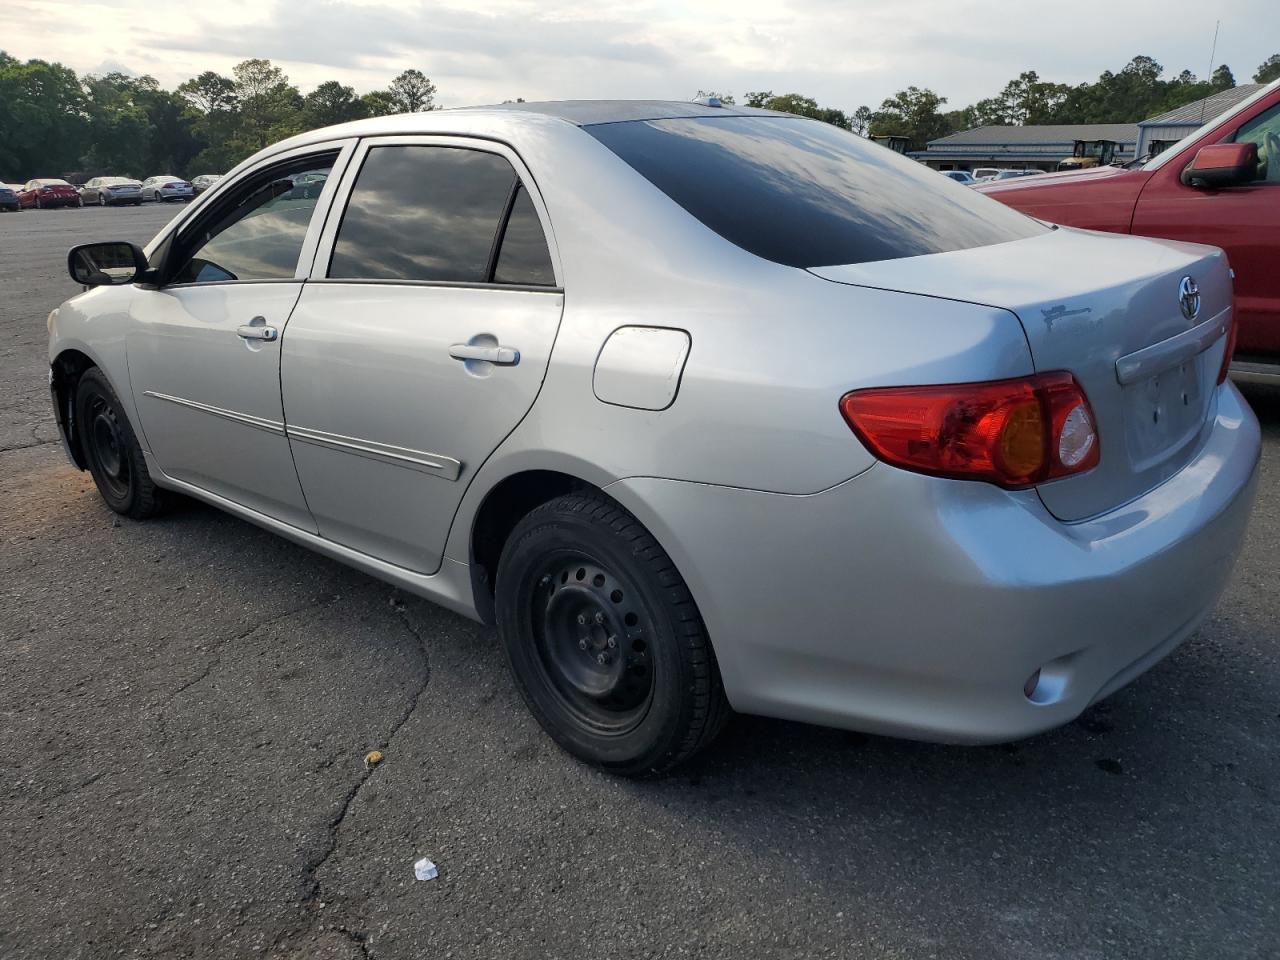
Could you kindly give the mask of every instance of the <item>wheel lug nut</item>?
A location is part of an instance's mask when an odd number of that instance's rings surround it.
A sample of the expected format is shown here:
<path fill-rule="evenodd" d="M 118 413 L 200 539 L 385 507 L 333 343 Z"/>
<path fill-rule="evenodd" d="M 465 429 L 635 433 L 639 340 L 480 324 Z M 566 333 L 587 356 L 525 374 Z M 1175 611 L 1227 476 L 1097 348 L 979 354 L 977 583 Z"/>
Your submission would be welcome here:
<path fill-rule="evenodd" d="M 594 616 L 594 622 L 599 625 L 603 624 L 605 619 L 603 613 L 598 610 Z"/>
<path fill-rule="evenodd" d="M 579 648 L 582 650 L 586 650 L 588 645 L 586 639 L 580 639 L 578 642 Z"/>
<path fill-rule="evenodd" d="M 611 649 L 615 649 L 617 646 L 617 640 L 616 636 L 610 636 L 607 641 L 607 646 Z"/>
<path fill-rule="evenodd" d="M 597 654 L 597 663 L 602 666 L 606 665 L 608 659 L 604 653 Z"/>
<path fill-rule="evenodd" d="M 587 621 L 585 614 L 579 614 L 577 617 L 577 623 L 580 625 L 585 625 Z"/>
<path fill-rule="evenodd" d="M 549 584 L 552 579 L 550 575 L 544 575 L 539 582 L 539 586 L 545 586 Z"/>

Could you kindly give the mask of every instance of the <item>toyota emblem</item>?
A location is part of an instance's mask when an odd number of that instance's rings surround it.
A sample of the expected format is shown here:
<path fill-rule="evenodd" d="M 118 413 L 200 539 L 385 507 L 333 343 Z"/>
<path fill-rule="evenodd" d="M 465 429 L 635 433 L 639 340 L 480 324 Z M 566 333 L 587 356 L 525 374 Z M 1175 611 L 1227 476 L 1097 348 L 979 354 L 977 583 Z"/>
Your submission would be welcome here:
<path fill-rule="evenodd" d="M 1186 319 L 1193 322 L 1197 319 L 1201 306 L 1201 298 L 1198 286 L 1192 277 L 1184 276 L 1180 282 L 1179 291 L 1179 305 L 1182 313 Z"/>

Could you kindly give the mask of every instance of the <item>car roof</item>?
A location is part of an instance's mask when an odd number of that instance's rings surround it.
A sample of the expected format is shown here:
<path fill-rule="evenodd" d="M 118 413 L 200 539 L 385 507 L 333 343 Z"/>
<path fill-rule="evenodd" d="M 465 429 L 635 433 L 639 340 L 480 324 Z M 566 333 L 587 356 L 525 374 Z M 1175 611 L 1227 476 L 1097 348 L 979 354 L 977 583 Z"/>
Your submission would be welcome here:
<path fill-rule="evenodd" d="M 474 110 L 511 110 L 554 117 L 579 126 L 618 122 L 728 116 L 787 116 L 776 111 L 725 104 L 713 106 L 700 102 L 653 100 L 566 100 L 564 101 L 514 102 L 479 108 L 463 108 L 462 112 Z"/>
<path fill-rule="evenodd" d="M 568 100 L 453 108 L 414 113 L 393 114 L 353 121 L 329 127 L 308 131 L 273 145 L 252 159 L 319 142 L 347 136 L 375 136 L 443 133 L 472 134 L 481 131 L 488 120 L 509 134 L 516 127 L 545 127 L 548 123 L 582 126 L 628 121 L 744 116 L 793 117 L 789 114 L 749 107 L 727 106 L 715 107 L 693 102 L 652 100 Z"/>

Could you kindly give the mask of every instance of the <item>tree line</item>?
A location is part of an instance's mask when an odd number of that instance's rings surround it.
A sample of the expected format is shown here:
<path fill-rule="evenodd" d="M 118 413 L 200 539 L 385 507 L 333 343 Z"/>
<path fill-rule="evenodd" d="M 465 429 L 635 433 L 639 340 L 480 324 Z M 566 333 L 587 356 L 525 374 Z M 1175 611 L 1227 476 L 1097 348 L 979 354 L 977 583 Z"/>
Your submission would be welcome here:
<path fill-rule="evenodd" d="M 331 79 L 304 95 L 279 67 L 264 59 L 248 59 L 234 66 L 231 77 L 209 70 L 167 91 L 152 77 L 114 73 L 80 76 L 63 65 L 35 59 L 23 63 L 0 50 L 0 181 L 20 181 L 39 176 L 118 174 L 141 178 L 161 174 L 190 176 L 224 172 L 268 144 L 308 129 L 366 117 L 433 109 L 437 87 L 418 69 L 406 69 L 386 88 L 358 95 L 353 88 Z"/>
<path fill-rule="evenodd" d="M 1163 66 L 1149 56 L 1136 56 L 1118 72 L 1104 71 L 1096 81 L 1072 85 L 1045 81 L 1032 69 L 1009 81 L 1000 92 L 961 109 L 946 110 L 947 98 L 926 87 L 910 86 L 883 101 L 878 110 L 863 105 L 848 113 L 836 108 L 820 106 L 814 99 L 798 94 L 775 95 L 771 90 L 744 94 L 744 105 L 790 112 L 819 119 L 863 135 L 905 137 L 911 149 L 923 149 L 928 141 L 982 125 L 1133 123 L 1236 86 L 1236 79 L 1227 64 L 1217 66 L 1207 80 L 1199 80 L 1189 69 L 1165 80 Z M 1264 84 L 1280 77 L 1280 52 L 1269 57 L 1253 75 L 1253 81 Z M 727 103 L 736 103 L 734 95 L 700 91 L 697 96 L 715 96 Z"/>
<path fill-rule="evenodd" d="M 143 177 L 164 173 L 188 176 L 224 172 L 267 144 L 309 129 L 360 118 L 434 109 L 436 87 L 419 69 L 406 69 L 386 88 L 361 94 L 334 79 L 303 95 L 282 69 L 264 59 L 248 59 L 236 65 L 229 76 L 208 70 L 167 91 L 152 77 L 114 73 L 80 76 L 63 65 L 36 59 L 22 62 L 0 50 L 0 181 L 21 181 L 38 176 L 119 174 Z M 1118 72 L 1104 71 L 1096 81 L 1072 85 L 1043 81 L 1035 71 L 1024 71 L 997 93 L 960 110 L 945 110 L 948 100 L 931 89 L 912 85 L 888 98 L 875 111 L 865 104 L 849 112 L 820 104 L 804 94 L 755 91 L 744 94 L 743 104 L 810 116 L 863 135 L 905 137 L 913 150 L 947 134 L 986 124 L 1135 122 L 1236 85 L 1231 69 L 1221 64 L 1203 81 L 1187 70 L 1166 80 L 1163 67 L 1149 56 L 1136 56 Z M 1252 78 L 1258 83 L 1280 78 L 1280 53 L 1261 64 Z M 718 96 L 723 102 L 735 103 L 733 95 L 699 91 L 697 96 Z"/>

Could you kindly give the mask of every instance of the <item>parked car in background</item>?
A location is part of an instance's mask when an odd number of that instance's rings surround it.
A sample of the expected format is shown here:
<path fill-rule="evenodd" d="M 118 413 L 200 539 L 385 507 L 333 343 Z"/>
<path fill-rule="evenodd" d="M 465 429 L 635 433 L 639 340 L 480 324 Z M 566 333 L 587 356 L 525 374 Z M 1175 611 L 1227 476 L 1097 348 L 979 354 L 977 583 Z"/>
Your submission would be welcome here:
<path fill-rule="evenodd" d="M 141 182 L 133 179 L 120 177 L 96 177 L 89 180 L 80 190 L 81 199 L 87 204 L 103 206 L 125 204 L 139 205 L 142 201 Z"/>
<path fill-rule="evenodd" d="M 19 199 L 22 207 L 43 209 L 83 205 L 79 193 L 75 187 L 65 180 L 56 178 L 37 178 L 27 182 L 19 193 Z"/>
<path fill-rule="evenodd" d="M 313 172 L 304 174 L 293 179 L 293 186 L 288 196 L 293 199 L 313 199 L 319 196 L 327 179 L 327 174 L 323 172 Z"/>
<path fill-rule="evenodd" d="M 215 184 L 222 179 L 222 175 L 213 175 L 207 174 L 196 177 L 191 181 L 194 193 L 197 195 L 203 192 Z"/>
<path fill-rule="evenodd" d="M 192 184 L 179 178 L 168 175 L 149 177 L 141 183 L 141 200 L 146 201 L 181 201 L 191 199 L 195 194 Z"/>
<path fill-rule="evenodd" d="M 1038 175 L 1042 175 L 1045 171 L 1033 170 L 1009 169 L 1002 169 L 992 176 L 985 177 L 979 182 L 988 183 L 1015 179 Z"/>
<path fill-rule="evenodd" d="M 941 171 L 944 176 L 957 182 L 965 184 L 971 184 L 976 182 L 974 177 L 969 171 L 955 170 Z"/>
<path fill-rule="evenodd" d="M 732 707 L 748 712 L 921 739 L 995 743 L 1062 725 L 1148 669 L 1198 628 L 1225 586 L 1252 508 L 1261 440 L 1257 421 L 1225 373 L 1232 290 L 1225 256 L 1211 247 L 1050 227 L 951 182 L 918 163 L 823 121 L 725 106 L 644 101 L 534 104 L 381 117 L 299 135 L 258 153 L 142 249 L 125 241 L 80 245 L 67 258 L 72 280 L 90 287 L 48 317 L 53 409 L 69 452 L 114 511 L 142 520 L 179 490 L 496 627 L 519 690 L 550 736 L 572 754 L 619 774 L 667 770 L 712 741 Z M 325 179 L 311 200 L 293 189 Z"/>
<path fill-rule="evenodd" d="M 978 167 L 973 170 L 972 174 L 975 180 L 981 181 L 993 178 L 1001 172 L 1003 168 L 985 167 Z"/>
<path fill-rule="evenodd" d="M 1224 248 L 1234 272 L 1237 343 L 1233 374 L 1243 379 L 1280 382 L 1280 81 L 1276 81 L 1151 159 L 1121 167 L 1105 166 L 977 187 L 987 195 L 1041 219 L 1083 228 L 1199 242 Z"/>
<path fill-rule="evenodd" d="M 21 204 L 19 200 L 17 190 L 7 185 L 0 184 L 0 210 L 11 211 L 17 211 L 21 210 Z"/>

